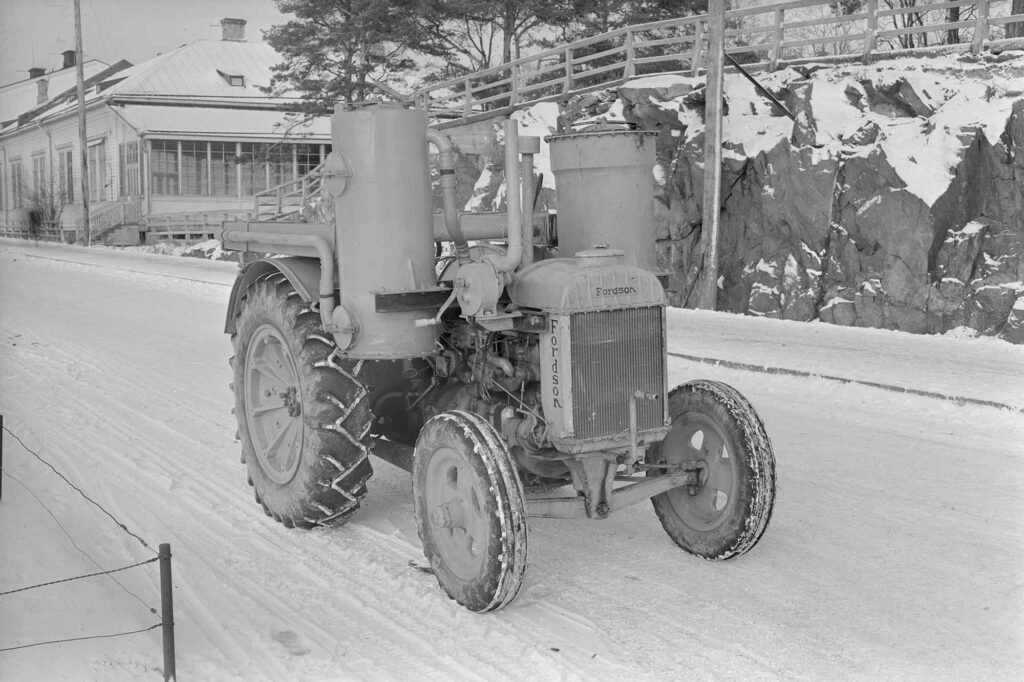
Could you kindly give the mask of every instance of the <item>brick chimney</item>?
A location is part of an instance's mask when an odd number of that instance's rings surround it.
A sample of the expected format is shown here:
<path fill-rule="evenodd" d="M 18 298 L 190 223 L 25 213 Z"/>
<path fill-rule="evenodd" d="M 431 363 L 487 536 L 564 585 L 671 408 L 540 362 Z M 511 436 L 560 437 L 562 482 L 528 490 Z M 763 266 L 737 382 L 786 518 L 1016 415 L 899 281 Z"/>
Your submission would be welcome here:
<path fill-rule="evenodd" d="M 37 104 L 42 104 L 48 100 L 48 79 L 41 79 L 36 81 L 37 87 Z"/>
<path fill-rule="evenodd" d="M 75 50 L 67 50 L 62 52 L 63 60 L 62 70 L 76 66 L 76 54 Z"/>
<path fill-rule="evenodd" d="M 220 21 L 222 28 L 222 40 L 229 41 L 245 41 L 245 30 L 246 20 L 237 18 L 224 18 Z"/>
<path fill-rule="evenodd" d="M 28 72 L 29 79 L 34 79 L 39 77 L 45 74 L 46 69 L 41 67 L 31 67 Z"/>

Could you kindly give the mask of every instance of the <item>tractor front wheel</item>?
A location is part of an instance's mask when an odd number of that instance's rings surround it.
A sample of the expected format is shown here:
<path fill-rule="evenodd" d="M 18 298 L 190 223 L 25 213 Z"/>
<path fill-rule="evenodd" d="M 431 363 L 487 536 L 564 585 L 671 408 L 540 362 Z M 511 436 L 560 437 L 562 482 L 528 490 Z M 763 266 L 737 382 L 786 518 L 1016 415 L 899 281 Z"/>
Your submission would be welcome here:
<path fill-rule="evenodd" d="M 674 388 L 669 397 L 671 429 L 665 439 L 651 448 L 647 460 L 656 467 L 648 470 L 648 476 L 662 475 L 664 471 L 681 469 L 697 473 L 697 483 L 672 489 L 652 498 L 653 506 L 666 532 L 685 551 L 709 560 L 724 560 L 745 553 L 759 541 L 771 517 L 775 494 L 775 462 L 770 440 L 756 411 L 742 395 L 728 385 L 711 381 L 695 381 Z"/>
<path fill-rule="evenodd" d="M 425 424 L 416 442 L 413 465 L 413 485 L 416 521 L 426 557 L 442 589 L 455 601 L 473 611 L 484 612 L 502 608 L 514 599 L 523 581 L 527 559 L 527 527 L 523 489 L 507 447 L 493 427 L 477 415 L 460 411 L 451 411 L 436 416 Z"/>
<path fill-rule="evenodd" d="M 341 523 L 358 508 L 360 499 L 366 494 L 366 482 L 372 473 L 366 441 L 372 416 L 367 403 L 367 389 L 359 379 L 361 364 L 340 358 L 332 339 L 320 331 L 320 316 L 305 304 L 284 276 L 277 273 L 259 279 L 248 288 L 236 319 L 236 332 L 232 337 L 235 405 L 244 462 L 257 500 L 268 514 L 288 527 L 310 528 Z"/>

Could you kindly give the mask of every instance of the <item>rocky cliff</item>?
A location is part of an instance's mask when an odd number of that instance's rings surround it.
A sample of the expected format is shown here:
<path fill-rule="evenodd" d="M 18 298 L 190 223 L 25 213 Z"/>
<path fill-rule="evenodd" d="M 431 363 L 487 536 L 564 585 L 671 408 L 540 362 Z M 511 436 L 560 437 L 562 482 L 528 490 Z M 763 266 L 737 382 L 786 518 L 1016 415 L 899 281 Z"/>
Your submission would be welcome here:
<path fill-rule="evenodd" d="M 757 77 L 796 117 L 795 123 L 738 74 L 727 74 L 718 309 L 754 315 L 931 333 L 966 327 L 1021 344 L 1024 337 L 1024 52 L 900 59 L 867 65 L 801 66 Z M 568 105 L 590 116 L 625 120 L 658 132 L 655 197 L 662 265 L 671 272 L 672 304 L 688 305 L 698 269 L 703 197 L 704 79 L 660 76 L 632 81 L 612 92 L 589 96 Z M 476 184 L 466 208 L 493 208 L 501 199 L 500 173 L 477 160 L 464 166 L 465 179 Z M 550 104 L 517 114 L 527 134 L 544 135 L 554 131 L 556 105 Z"/>

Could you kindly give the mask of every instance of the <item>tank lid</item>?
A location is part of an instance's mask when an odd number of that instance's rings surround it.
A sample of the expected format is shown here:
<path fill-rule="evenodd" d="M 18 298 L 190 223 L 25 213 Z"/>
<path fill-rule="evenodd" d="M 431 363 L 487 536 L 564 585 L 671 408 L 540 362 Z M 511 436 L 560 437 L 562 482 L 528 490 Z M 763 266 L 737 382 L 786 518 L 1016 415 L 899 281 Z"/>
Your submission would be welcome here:
<path fill-rule="evenodd" d="M 579 251 L 574 254 L 577 262 L 580 267 L 598 267 L 604 265 L 623 262 L 626 253 L 622 250 L 610 248 L 606 245 L 595 245 L 591 248 Z"/>

